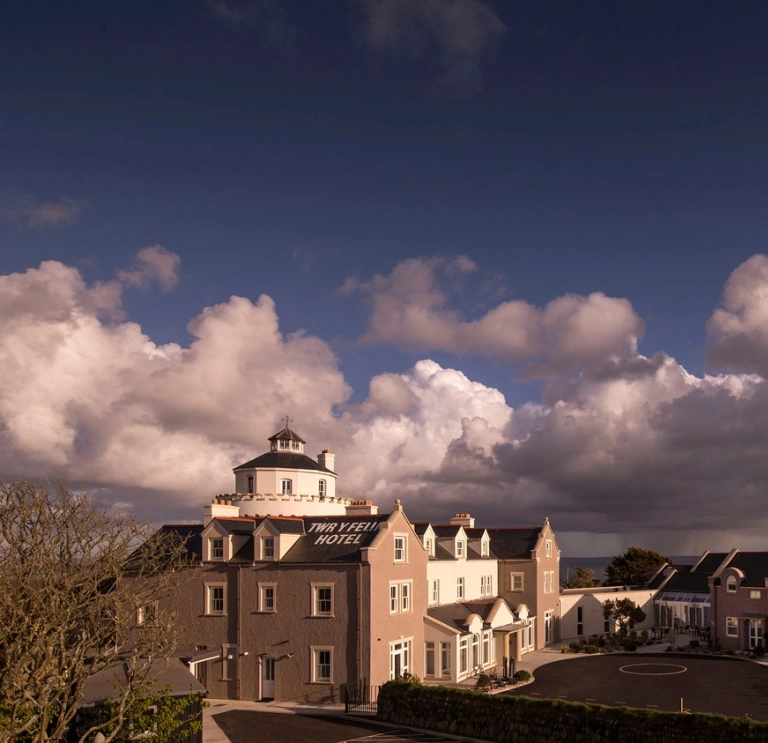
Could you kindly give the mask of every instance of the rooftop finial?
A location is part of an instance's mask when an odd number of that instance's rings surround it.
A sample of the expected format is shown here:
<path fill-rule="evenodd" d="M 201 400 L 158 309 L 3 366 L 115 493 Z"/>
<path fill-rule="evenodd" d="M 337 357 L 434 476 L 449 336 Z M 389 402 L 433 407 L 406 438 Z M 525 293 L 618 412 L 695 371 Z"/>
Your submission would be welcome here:
<path fill-rule="evenodd" d="M 294 421 L 287 415 L 282 418 L 285 424 L 285 428 L 289 428 L 290 424 Z"/>

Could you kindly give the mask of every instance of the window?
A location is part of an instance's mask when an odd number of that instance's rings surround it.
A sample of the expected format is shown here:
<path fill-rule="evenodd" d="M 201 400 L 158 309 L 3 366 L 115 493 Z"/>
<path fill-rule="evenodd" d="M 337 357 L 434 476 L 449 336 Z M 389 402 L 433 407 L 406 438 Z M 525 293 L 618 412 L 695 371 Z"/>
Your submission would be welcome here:
<path fill-rule="evenodd" d="M 726 586 L 726 591 L 730 593 L 735 593 L 737 590 L 737 580 L 735 576 L 731 575 L 727 577 Z"/>
<path fill-rule="evenodd" d="M 552 544 L 551 540 L 546 540 L 545 543 L 545 554 L 548 559 L 552 556 Z"/>
<path fill-rule="evenodd" d="M 728 617 L 726 619 L 726 635 L 729 637 L 738 637 L 739 634 L 738 629 L 738 618 Z"/>
<path fill-rule="evenodd" d="M 399 603 L 399 586 L 396 582 L 390 585 L 390 614 L 398 613 Z"/>
<path fill-rule="evenodd" d="M 403 535 L 395 535 L 394 540 L 394 562 L 399 563 L 407 562 L 407 546 L 406 537 Z"/>
<path fill-rule="evenodd" d="M 412 608 L 410 599 L 412 590 L 412 581 L 405 582 L 396 582 L 390 583 L 390 614 L 410 612 Z"/>
<path fill-rule="evenodd" d="M 583 607 L 579 606 L 577 608 L 577 628 L 576 632 L 578 636 L 583 634 Z"/>
<path fill-rule="evenodd" d="M 291 443 L 291 449 L 294 451 L 300 451 L 301 447 L 300 442 L 296 440 L 292 440 Z"/>
<path fill-rule="evenodd" d="M 333 647 L 311 647 L 312 657 L 312 677 L 311 681 L 314 683 L 331 683 L 333 676 Z"/>
<path fill-rule="evenodd" d="M 153 626 L 156 624 L 158 611 L 158 602 L 156 601 L 139 608 L 137 614 L 137 625 Z"/>
<path fill-rule="evenodd" d="M 482 649 L 482 662 L 484 666 L 492 661 L 491 655 L 491 632 L 483 632 Z"/>
<path fill-rule="evenodd" d="M 487 540 L 482 540 L 481 545 L 481 556 L 485 557 L 489 556 L 489 544 Z"/>
<path fill-rule="evenodd" d="M 292 479 L 283 479 L 281 482 L 281 493 L 284 495 L 292 495 Z"/>
<path fill-rule="evenodd" d="M 432 552 L 432 540 L 430 539 L 425 539 L 425 548 L 430 554 L 431 556 Z"/>
<path fill-rule="evenodd" d="M 326 494 L 326 480 L 324 479 L 320 479 L 318 485 L 318 492 L 321 497 L 324 497 Z"/>
<path fill-rule="evenodd" d="M 262 537 L 261 540 L 261 545 L 262 559 L 266 560 L 270 559 L 274 559 L 275 555 L 275 541 L 274 537 Z"/>
<path fill-rule="evenodd" d="M 410 673 L 411 643 L 411 639 L 390 644 L 390 661 L 391 665 L 390 672 L 390 680 L 403 677 L 406 673 Z"/>
<path fill-rule="evenodd" d="M 480 581 L 480 595 L 485 597 L 486 593 L 486 576 L 481 576 Z"/>
<path fill-rule="evenodd" d="M 312 616 L 333 616 L 333 586 L 326 584 L 316 584 L 312 583 Z"/>
<path fill-rule="evenodd" d="M 544 592 L 549 593 L 553 592 L 554 588 L 554 571 L 544 571 Z"/>
<path fill-rule="evenodd" d="M 459 558 L 464 557 L 465 551 L 465 544 L 463 540 L 458 540 L 456 543 L 456 556 Z"/>
<path fill-rule="evenodd" d="M 474 669 L 481 665 L 480 646 L 480 639 L 478 634 L 473 634 L 472 639 L 472 663 Z"/>
<path fill-rule="evenodd" d="M 459 673 L 466 673 L 468 670 L 468 638 L 465 637 L 460 640 L 459 647 Z"/>
<path fill-rule="evenodd" d="M 205 613 L 209 615 L 225 615 L 226 586 L 223 584 L 206 584 L 206 609 Z"/>
<path fill-rule="evenodd" d="M 759 600 L 761 598 L 761 594 L 760 590 L 750 590 L 750 599 L 755 599 Z"/>
<path fill-rule="evenodd" d="M 444 677 L 450 677 L 451 673 L 451 647 L 449 642 L 440 642 L 441 652 L 441 675 Z"/>
<path fill-rule="evenodd" d="M 253 494 L 254 490 L 254 478 L 252 475 L 248 475 L 250 476 L 247 476 L 247 493 L 252 494 Z"/>
<path fill-rule="evenodd" d="M 610 631 L 610 619 L 606 617 L 604 620 L 604 628 L 603 632 L 605 633 L 609 633 Z"/>
<path fill-rule="evenodd" d="M 425 676 L 435 677 L 435 642 L 425 642 Z"/>
<path fill-rule="evenodd" d="M 279 448 L 282 450 L 288 450 L 289 448 L 289 441 L 287 440 L 280 440 L 279 443 Z"/>
<path fill-rule="evenodd" d="M 524 591 L 524 573 L 510 573 L 510 591 Z"/>
<path fill-rule="evenodd" d="M 276 584 L 259 584 L 259 611 L 264 612 L 276 612 Z"/>
<path fill-rule="evenodd" d="M 219 537 L 209 539 L 210 553 L 210 560 L 222 560 L 224 557 L 224 539 Z"/>
<path fill-rule="evenodd" d="M 464 599 L 464 577 L 457 577 L 457 599 Z"/>
<path fill-rule="evenodd" d="M 433 579 L 431 582 L 431 603 L 435 604 L 439 603 L 439 580 Z"/>

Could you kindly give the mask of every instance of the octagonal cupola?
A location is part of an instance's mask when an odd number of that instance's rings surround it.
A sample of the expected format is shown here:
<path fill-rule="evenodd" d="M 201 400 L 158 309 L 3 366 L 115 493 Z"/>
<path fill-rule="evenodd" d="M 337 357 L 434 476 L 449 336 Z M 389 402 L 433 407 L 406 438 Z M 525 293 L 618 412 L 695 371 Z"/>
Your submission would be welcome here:
<path fill-rule="evenodd" d="M 305 441 L 286 425 L 283 429 L 269 438 L 270 446 L 270 452 L 304 454 Z"/>

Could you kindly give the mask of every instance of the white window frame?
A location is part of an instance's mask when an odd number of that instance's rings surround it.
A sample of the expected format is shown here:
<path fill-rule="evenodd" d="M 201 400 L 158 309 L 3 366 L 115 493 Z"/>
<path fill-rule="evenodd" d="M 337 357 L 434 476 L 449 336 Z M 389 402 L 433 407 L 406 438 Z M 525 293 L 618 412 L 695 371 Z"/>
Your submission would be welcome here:
<path fill-rule="evenodd" d="M 451 676 L 451 642 L 440 642 L 440 677 L 445 678 Z"/>
<path fill-rule="evenodd" d="M 739 633 L 738 618 L 734 617 L 726 617 L 726 636 L 739 638 Z"/>
<path fill-rule="evenodd" d="M 277 583 L 258 583 L 258 590 L 259 602 L 258 611 L 264 613 L 276 613 L 276 591 Z M 270 608 L 267 603 L 267 592 L 271 589 L 272 593 L 272 607 Z"/>
<path fill-rule="evenodd" d="M 489 555 L 489 544 L 488 540 L 482 540 L 481 543 L 481 556 L 484 557 L 488 557 Z"/>
<path fill-rule="evenodd" d="M 459 643 L 459 674 L 466 674 L 469 670 L 469 638 L 465 636 L 460 638 Z"/>
<path fill-rule="evenodd" d="M 761 597 L 761 591 L 758 589 L 753 589 L 749 591 L 750 597 L 750 599 L 754 599 L 759 600 Z"/>
<path fill-rule="evenodd" d="M 389 588 L 390 593 L 389 596 L 389 614 L 395 614 L 399 612 L 400 600 L 400 584 L 396 582 L 391 582 Z"/>
<path fill-rule="evenodd" d="M 434 678 L 437 676 L 437 662 L 436 643 L 433 641 L 425 641 L 424 673 L 425 677 Z M 431 673 L 429 669 L 430 661 L 431 656 Z"/>
<path fill-rule="evenodd" d="M 254 494 L 254 475 L 248 475 L 246 481 L 246 489 L 248 494 Z"/>
<path fill-rule="evenodd" d="M 288 440 L 282 439 L 278 442 L 279 446 L 279 450 L 289 450 L 290 448 L 290 443 Z"/>
<path fill-rule="evenodd" d="M 334 584 L 325 582 L 311 583 L 311 598 L 312 602 L 311 611 L 311 616 L 316 617 L 333 617 L 334 613 L 335 597 Z M 320 611 L 319 605 L 320 599 L 320 589 L 330 589 L 330 611 Z"/>
<path fill-rule="evenodd" d="M 261 560 L 275 560 L 275 549 L 276 545 L 274 536 L 265 536 L 260 538 L 260 542 Z M 270 545 L 272 549 L 269 549 Z M 272 554 L 269 554 L 270 550 Z"/>
<path fill-rule="evenodd" d="M 286 478 L 281 480 L 281 495 L 293 495 L 292 483 L 292 479 Z"/>
<path fill-rule="evenodd" d="M 548 539 L 545 542 L 545 555 L 548 559 L 552 557 L 552 541 Z"/>
<path fill-rule="evenodd" d="M 431 584 L 430 598 L 431 597 L 430 604 L 439 604 L 439 586 L 440 582 L 439 579 L 432 579 Z"/>
<path fill-rule="evenodd" d="M 319 479 L 318 484 L 318 493 L 320 497 L 324 497 L 327 493 L 327 481 L 324 479 Z"/>
<path fill-rule="evenodd" d="M 465 544 L 464 540 L 456 540 L 456 557 L 459 558 L 465 557 Z"/>
<path fill-rule="evenodd" d="M 394 549 L 394 563 L 406 563 L 408 558 L 407 551 L 407 535 L 403 534 L 395 534 L 393 539 Z"/>
<path fill-rule="evenodd" d="M 405 661 L 402 665 L 402 675 L 410 674 L 412 670 L 413 654 L 413 637 L 400 639 L 396 641 L 390 642 L 390 681 L 395 679 L 395 667 L 394 659 L 396 655 L 405 655 Z"/>
<path fill-rule="evenodd" d="M 733 575 L 729 575 L 726 579 L 726 593 L 736 593 L 738 589 L 738 583 L 737 578 Z"/>
<path fill-rule="evenodd" d="M 159 605 L 159 601 L 154 601 L 139 607 L 137 611 L 137 625 L 144 626 L 156 626 L 158 617 Z"/>
<path fill-rule="evenodd" d="M 219 561 L 224 560 L 224 538 L 220 536 L 215 536 L 208 539 L 209 553 L 209 559 Z M 219 550 L 221 554 L 216 554 Z"/>
<path fill-rule="evenodd" d="M 226 616 L 227 612 L 227 587 L 226 583 L 216 582 L 218 583 L 205 583 L 205 616 Z M 222 611 L 214 610 L 214 602 L 219 600 L 214 598 L 214 590 L 221 589 L 222 593 L 221 604 L 222 602 Z"/>
<path fill-rule="evenodd" d="M 291 440 L 291 450 L 294 451 L 301 451 L 301 444 L 299 441 L 295 440 Z"/>
<path fill-rule="evenodd" d="M 311 679 L 310 683 L 315 683 L 326 684 L 333 683 L 334 659 L 334 646 L 310 646 L 311 656 Z M 328 653 L 328 663 L 321 663 L 321 653 Z M 328 666 L 328 675 L 321 673 L 321 666 Z"/>
<path fill-rule="evenodd" d="M 524 591 L 525 587 L 524 577 L 524 573 L 520 572 L 510 572 L 510 591 L 513 592 Z M 516 587 L 516 582 L 519 578 L 519 587 Z"/>
<path fill-rule="evenodd" d="M 480 579 L 480 595 L 485 596 L 489 594 L 487 583 L 487 576 L 481 574 Z"/>
<path fill-rule="evenodd" d="M 412 598 L 413 594 L 413 580 L 406 581 L 394 581 L 389 583 L 389 613 L 394 614 L 407 613 L 412 612 L 413 608 Z"/>
<path fill-rule="evenodd" d="M 456 595 L 457 599 L 464 599 L 465 595 L 465 581 L 464 577 L 457 577 L 456 588 Z"/>
<path fill-rule="evenodd" d="M 432 554 L 432 540 L 430 539 L 425 539 L 424 545 L 426 550 L 427 550 L 430 555 Z"/>
<path fill-rule="evenodd" d="M 493 583 L 493 576 L 494 575 L 490 574 L 486 576 L 486 595 L 490 596 L 494 594 Z"/>

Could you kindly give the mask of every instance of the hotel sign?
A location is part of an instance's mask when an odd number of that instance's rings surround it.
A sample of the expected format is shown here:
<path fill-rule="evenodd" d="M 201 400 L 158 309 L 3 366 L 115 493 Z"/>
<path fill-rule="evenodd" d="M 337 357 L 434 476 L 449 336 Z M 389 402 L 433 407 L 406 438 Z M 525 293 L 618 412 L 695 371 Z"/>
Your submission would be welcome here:
<path fill-rule="evenodd" d="M 314 523 L 308 528 L 308 534 L 316 534 L 314 545 L 324 544 L 328 545 L 337 544 L 359 544 L 365 534 L 378 531 L 379 527 L 379 521 L 361 521 L 359 522 L 336 522 Z"/>

